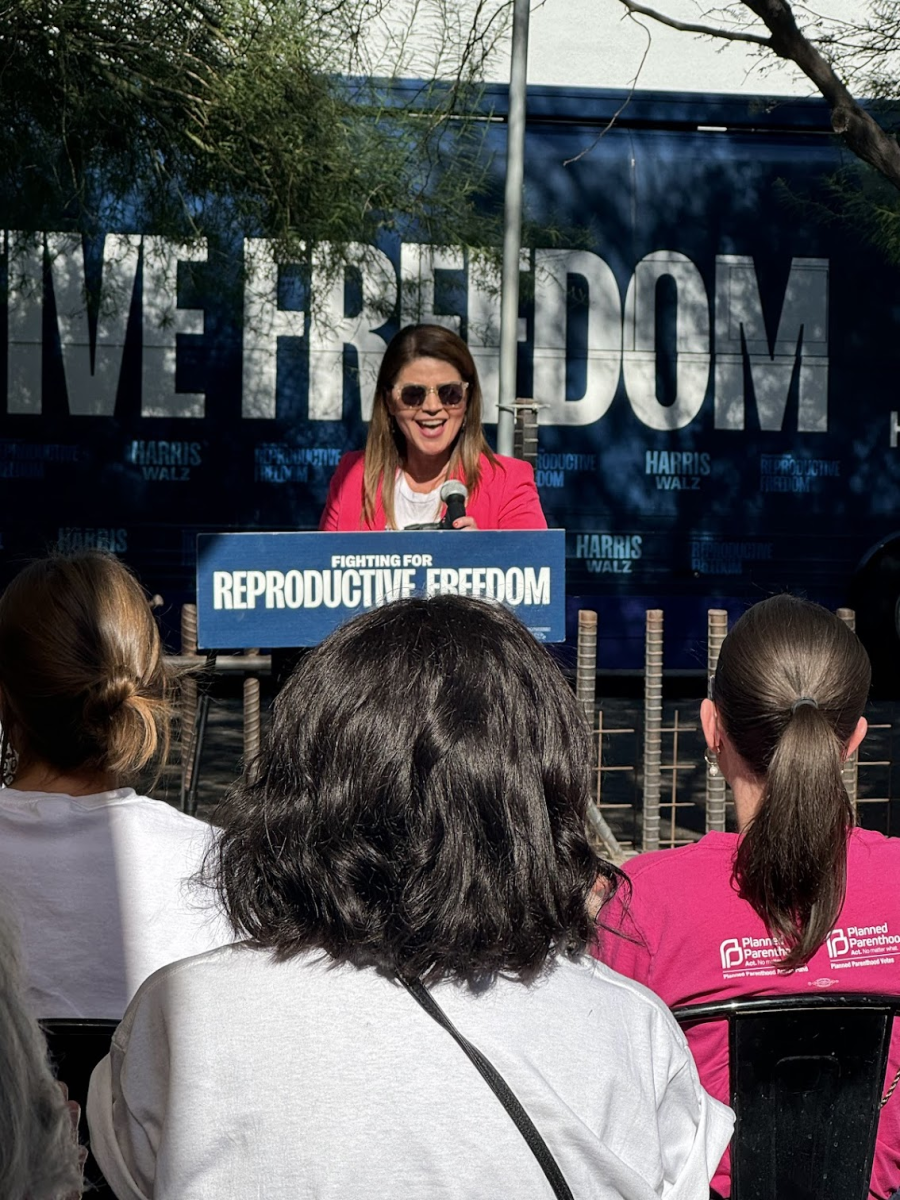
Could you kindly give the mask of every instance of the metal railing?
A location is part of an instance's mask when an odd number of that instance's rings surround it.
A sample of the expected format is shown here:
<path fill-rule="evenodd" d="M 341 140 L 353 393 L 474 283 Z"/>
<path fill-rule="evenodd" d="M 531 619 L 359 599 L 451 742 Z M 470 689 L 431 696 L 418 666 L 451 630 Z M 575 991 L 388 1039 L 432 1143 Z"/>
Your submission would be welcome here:
<path fill-rule="evenodd" d="M 667 698 L 678 687 L 664 672 L 664 612 L 650 609 L 646 617 L 643 694 L 627 700 L 597 695 L 597 681 L 606 678 L 598 661 L 598 631 L 602 615 L 592 611 L 579 612 L 575 693 L 593 727 L 595 786 L 589 821 L 591 835 L 605 856 L 617 862 L 644 850 L 677 846 L 697 839 L 706 831 L 734 828 L 733 805 L 724 778 L 709 775 L 703 759 L 705 744 L 699 722 L 699 699 Z M 261 680 L 272 673 L 271 656 L 252 650 L 240 654 L 216 656 L 214 664 L 196 650 L 196 609 L 190 605 L 183 607 L 181 654 L 168 657 L 169 663 L 183 671 L 179 705 L 179 769 L 182 804 L 189 811 L 195 810 L 209 700 L 216 715 L 213 680 L 226 676 L 243 676 L 238 715 L 232 693 L 227 718 L 230 727 L 239 721 L 245 770 L 258 756 L 262 725 Z M 869 707 L 869 736 L 844 766 L 844 781 L 862 824 L 889 833 L 900 818 L 900 750 L 900 707 L 884 703 Z M 715 609 L 708 612 L 707 672 L 712 676 L 727 629 L 727 612 Z M 838 615 L 852 626 L 853 612 L 839 609 Z M 235 749 L 232 762 L 240 757 L 240 748 Z"/>
<path fill-rule="evenodd" d="M 249 649 L 235 655 L 199 654 L 197 647 L 197 611 L 195 605 L 185 604 L 181 613 L 181 654 L 167 657 L 167 663 L 180 677 L 180 693 L 178 710 L 180 738 L 180 805 L 183 811 L 196 813 L 200 770 L 212 689 L 216 674 L 243 675 L 242 700 L 243 757 L 244 771 L 252 770 L 260 749 L 261 719 L 260 676 L 271 674 L 271 655 L 261 655 L 258 649 Z"/>

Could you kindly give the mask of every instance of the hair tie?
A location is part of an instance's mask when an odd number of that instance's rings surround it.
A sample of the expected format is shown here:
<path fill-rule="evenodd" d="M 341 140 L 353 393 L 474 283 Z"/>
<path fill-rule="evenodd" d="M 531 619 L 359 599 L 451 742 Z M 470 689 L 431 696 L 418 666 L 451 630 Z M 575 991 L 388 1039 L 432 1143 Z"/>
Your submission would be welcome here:
<path fill-rule="evenodd" d="M 791 704 L 791 713 L 794 714 L 799 707 L 806 705 L 811 706 L 817 709 L 819 706 L 817 700 L 808 696 L 801 696 Z"/>

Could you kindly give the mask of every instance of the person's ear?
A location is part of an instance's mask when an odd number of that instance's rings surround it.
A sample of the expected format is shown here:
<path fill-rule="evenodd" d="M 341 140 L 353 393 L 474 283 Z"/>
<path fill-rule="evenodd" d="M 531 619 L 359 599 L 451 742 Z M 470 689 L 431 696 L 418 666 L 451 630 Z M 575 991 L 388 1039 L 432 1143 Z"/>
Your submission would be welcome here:
<path fill-rule="evenodd" d="M 868 729 L 868 724 L 865 717 L 860 717 L 854 730 L 847 742 L 844 748 L 843 756 L 845 759 L 850 757 L 859 746 L 865 737 Z"/>
<path fill-rule="evenodd" d="M 709 699 L 704 699 L 701 703 L 700 715 L 703 732 L 708 748 L 714 751 L 718 751 L 721 741 L 719 727 L 718 711 L 714 702 Z"/>

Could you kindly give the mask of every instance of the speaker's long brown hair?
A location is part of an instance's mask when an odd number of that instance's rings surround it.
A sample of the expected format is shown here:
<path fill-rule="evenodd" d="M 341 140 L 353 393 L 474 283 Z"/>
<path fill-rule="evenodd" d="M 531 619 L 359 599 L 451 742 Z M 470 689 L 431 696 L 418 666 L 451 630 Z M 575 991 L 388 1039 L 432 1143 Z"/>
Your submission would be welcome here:
<path fill-rule="evenodd" d="M 453 366 L 468 385 L 464 425 L 453 447 L 448 470 L 448 478 L 461 478 L 472 495 L 480 483 L 480 455 L 484 455 L 493 463 L 495 458 L 484 436 L 482 425 L 482 396 L 475 363 L 465 342 L 456 334 L 442 326 L 423 324 L 406 326 L 395 335 L 387 347 L 380 367 L 365 451 L 364 474 L 363 522 L 371 523 L 374 518 L 379 490 L 388 526 L 394 526 L 394 483 L 397 470 L 403 463 L 406 451 L 405 439 L 396 431 L 388 404 L 392 388 L 403 367 L 420 358 L 432 358 L 444 361 Z"/>
<path fill-rule="evenodd" d="M 739 845 L 733 875 L 740 892 L 787 951 L 779 967 L 792 970 L 807 961 L 823 942 L 839 914 L 845 893 L 847 842 L 854 815 L 841 775 L 845 748 L 864 709 L 872 673 L 866 651 L 846 624 L 823 607 L 783 594 L 754 605 L 739 619 L 723 643 L 714 680 L 714 698 L 722 722 L 733 745 L 754 774 L 765 783 L 762 802 Z M 816 702 L 797 705 L 800 698 Z"/>

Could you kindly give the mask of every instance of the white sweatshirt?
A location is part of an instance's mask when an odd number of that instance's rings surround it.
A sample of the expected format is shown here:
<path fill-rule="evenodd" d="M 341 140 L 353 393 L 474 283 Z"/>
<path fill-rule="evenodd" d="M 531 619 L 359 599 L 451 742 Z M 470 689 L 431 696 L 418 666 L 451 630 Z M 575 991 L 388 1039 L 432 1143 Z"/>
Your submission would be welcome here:
<path fill-rule="evenodd" d="M 20 924 L 32 1009 L 41 1018 L 120 1018 L 139 984 L 160 966 L 234 940 L 225 919 L 215 913 L 209 894 L 193 893 L 187 881 L 198 867 L 215 833 L 209 825 L 127 788 L 82 797 L 0 788 L 0 891 Z"/>
<path fill-rule="evenodd" d="M 550 1186 L 511 1118 L 455 1042 L 398 984 L 371 969 L 336 967 L 325 957 L 307 954 L 278 963 L 268 952 L 237 944 L 167 967 L 144 984 L 92 1079 L 88 1108 L 92 1150 L 120 1200 L 303 1200 L 377 1200 L 551 1196 Z M 488 1056 L 523 1104 L 556 1157 L 576 1200 L 708 1200 L 708 1183 L 731 1133 L 733 1114 L 703 1091 L 683 1037 L 668 1011 L 649 991 L 591 960 L 560 961 L 531 987 L 503 977 L 481 989 L 442 983 L 433 993 L 458 1029 Z"/>

